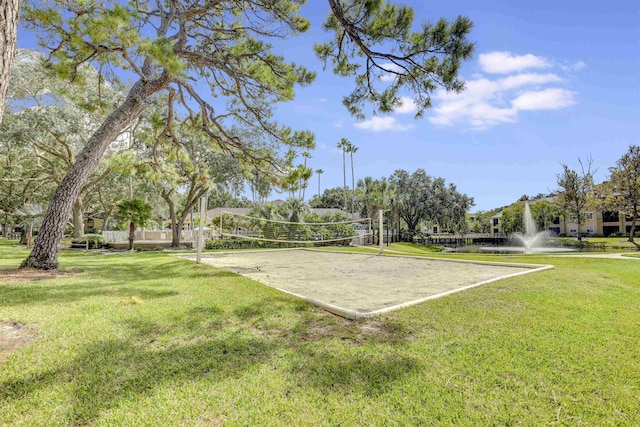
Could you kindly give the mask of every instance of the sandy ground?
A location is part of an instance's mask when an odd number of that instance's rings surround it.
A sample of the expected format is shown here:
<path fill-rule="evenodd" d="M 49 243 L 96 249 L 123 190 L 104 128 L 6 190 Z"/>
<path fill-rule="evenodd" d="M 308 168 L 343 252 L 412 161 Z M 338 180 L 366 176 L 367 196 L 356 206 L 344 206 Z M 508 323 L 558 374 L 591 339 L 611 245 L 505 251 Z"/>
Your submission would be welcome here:
<path fill-rule="evenodd" d="M 0 364 L 13 352 L 29 342 L 35 339 L 36 336 L 35 332 L 29 329 L 23 324 L 15 322 L 0 322 Z"/>
<path fill-rule="evenodd" d="M 330 252 L 297 249 L 289 250 L 234 252 L 203 254 L 202 263 L 232 271 L 270 286 L 296 295 L 350 318 L 366 317 L 389 309 L 420 302 L 427 299 L 509 276 L 537 271 L 542 266 L 538 266 L 461 262 L 397 256 Z M 195 261 L 195 255 L 187 255 L 183 256 Z"/>

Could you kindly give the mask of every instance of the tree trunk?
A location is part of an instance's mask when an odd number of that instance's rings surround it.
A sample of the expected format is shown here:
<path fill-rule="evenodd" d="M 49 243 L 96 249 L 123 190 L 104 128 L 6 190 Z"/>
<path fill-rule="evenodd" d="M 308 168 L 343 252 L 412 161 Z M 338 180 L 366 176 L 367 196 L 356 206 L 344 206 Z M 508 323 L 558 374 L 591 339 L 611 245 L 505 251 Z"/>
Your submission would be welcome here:
<path fill-rule="evenodd" d="M 111 217 L 109 214 L 105 214 L 103 217 L 102 231 L 106 231 L 109 230 L 109 224 Z"/>
<path fill-rule="evenodd" d="M 174 234 L 175 244 L 173 240 L 172 243 L 172 247 L 175 248 L 180 248 L 181 240 L 181 232 L 183 228 L 185 219 L 186 218 L 182 216 L 178 218 L 177 217 L 175 227 L 176 233 Z"/>
<path fill-rule="evenodd" d="M 82 238 L 84 235 L 83 210 L 83 203 L 81 197 L 78 197 L 75 202 L 72 209 L 73 234 L 73 238 Z"/>
<path fill-rule="evenodd" d="M 351 204 L 351 210 L 352 216 L 351 220 L 355 218 L 354 208 L 355 200 L 355 179 L 353 161 L 353 152 L 351 152 L 350 155 L 350 160 L 352 176 L 352 183 Z"/>
<path fill-rule="evenodd" d="M 638 215 L 638 211 L 637 207 L 634 207 L 631 227 L 629 235 L 629 242 L 634 243 L 635 231 L 636 226 L 636 222 Z"/>
<path fill-rule="evenodd" d="M 95 169 L 107 148 L 123 130 L 127 128 L 144 110 L 146 99 L 166 86 L 168 82 L 164 79 L 149 83 L 141 80 L 135 83 L 129 92 L 125 101 L 115 111 L 111 113 L 100 127 L 91 137 L 64 178 L 59 186 L 55 191 L 43 220 L 39 235 L 29 256 L 21 266 L 46 270 L 58 268 L 58 255 L 66 224 L 73 206 L 89 176 Z"/>
<path fill-rule="evenodd" d="M 11 67 L 16 50 L 16 43 L 20 6 L 20 0 L 0 0 L 0 122 L 1 124 L 4 111 Z"/>
<path fill-rule="evenodd" d="M 185 205 L 180 216 L 177 220 L 176 228 L 178 233 L 174 235 L 175 241 L 172 241 L 172 247 L 176 248 L 180 248 L 181 238 L 181 231 L 183 227 L 185 221 L 188 215 L 191 215 L 191 232 L 193 233 L 195 228 L 194 226 L 193 213 L 193 209 L 197 201 L 203 196 L 206 191 L 200 191 L 193 194 L 190 190 L 189 193 L 192 197 L 190 201 L 188 197 L 186 201 L 185 200 Z M 201 220 L 200 226 L 203 226 Z"/>
<path fill-rule="evenodd" d="M 344 195 L 344 208 L 346 214 L 348 210 L 347 193 L 346 172 L 346 161 L 344 147 L 343 148 L 343 179 L 344 187 L 343 185 Z"/>
<path fill-rule="evenodd" d="M 578 214 L 577 218 L 578 216 L 577 222 L 578 220 L 577 227 L 577 239 L 578 241 L 582 241 L 581 226 L 581 218 L 579 214 Z"/>
<path fill-rule="evenodd" d="M 172 237 L 171 248 L 180 248 L 180 233 L 182 228 L 182 224 L 180 224 L 180 228 L 178 228 L 176 212 L 175 211 L 175 206 L 171 197 L 172 191 L 166 192 L 168 191 L 163 190 L 161 196 L 166 202 L 169 208 L 169 212 L 171 225 Z"/>
<path fill-rule="evenodd" d="M 129 242 L 129 246 L 128 250 L 130 251 L 133 250 L 133 246 L 135 238 L 135 224 L 132 222 L 130 222 L 129 227 L 129 236 L 128 240 Z"/>

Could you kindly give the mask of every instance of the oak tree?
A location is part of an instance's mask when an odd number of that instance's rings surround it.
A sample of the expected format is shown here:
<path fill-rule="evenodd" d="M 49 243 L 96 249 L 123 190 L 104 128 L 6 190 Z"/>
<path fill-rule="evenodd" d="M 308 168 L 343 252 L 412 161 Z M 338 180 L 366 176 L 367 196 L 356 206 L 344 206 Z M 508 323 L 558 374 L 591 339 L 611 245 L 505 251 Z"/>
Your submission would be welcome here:
<path fill-rule="evenodd" d="M 578 240 L 582 240 L 582 226 L 586 220 L 586 212 L 592 201 L 592 197 L 594 185 L 593 176 L 595 172 L 591 170 L 593 161 L 590 157 L 586 165 L 579 161 L 581 168 L 580 172 L 570 169 L 567 164 L 562 164 L 563 171 L 557 175 L 557 183 L 559 187 L 556 202 L 564 216 L 577 224 L 577 236 Z"/>
<path fill-rule="evenodd" d="M 67 218 L 82 187 L 111 142 L 141 114 L 150 99 L 162 93 L 167 99 L 168 124 L 172 124 L 176 108 L 186 112 L 186 121 L 201 120 L 200 132 L 209 137 L 211 144 L 234 156 L 262 160 L 263 151 L 255 151 L 229 129 L 234 126 L 258 129 L 268 138 L 285 145 L 297 146 L 311 138 L 303 132 L 296 132 L 271 120 L 274 103 L 291 100 L 296 86 L 311 84 L 315 74 L 273 52 L 270 41 L 294 36 L 309 29 L 309 21 L 297 13 L 305 0 L 254 0 L 250 1 L 218 0 L 168 0 L 163 2 L 75 0 L 30 0 L 25 7 L 25 21 L 41 35 L 42 45 L 49 51 L 52 67 L 61 74 L 74 79 L 80 64 L 95 63 L 109 80 L 117 80 L 122 74 L 133 81 L 125 100 L 115 108 L 91 137 L 52 197 L 37 240 L 25 266 L 43 269 L 57 268 L 57 256 Z M 400 105 L 400 91 L 406 89 L 415 94 L 418 116 L 430 105 L 430 94 L 439 87 L 454 91 L 463 90 L 463 84 L 458 77 L 459 64 L 471 57 L 474 45 L 466 39 L 473 24 L 463 16 L 450 23 L 442 19 L 435 24 L 426 24 L 414 32 L 412 9 L 382 0 L 328 0 L 331 11 L 324 28 L 334 34 L 333 41 L 315 46 L 316 52 L 337 74 L 353 77 L 356 89 L 343 100 L 350 112 L 361 117 L 364 104 L 371 101 L 383 113 Z M 384 89 L 376 85 L 376 77 L 391 75 L 394 79 Z M 168 137 L 174 134 L 169 125 L 165 130 Z"/>

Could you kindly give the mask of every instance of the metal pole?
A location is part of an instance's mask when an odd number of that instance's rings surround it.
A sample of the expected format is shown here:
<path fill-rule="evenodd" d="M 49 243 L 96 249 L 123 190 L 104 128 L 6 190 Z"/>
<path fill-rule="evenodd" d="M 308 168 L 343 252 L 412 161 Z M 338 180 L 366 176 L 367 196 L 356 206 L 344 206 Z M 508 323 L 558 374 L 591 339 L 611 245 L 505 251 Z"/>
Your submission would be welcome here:
<path fill-rule="evenodd" d="M 384 254 L 383 235 L 383 211 L 379 209 L 379 231 L 378 236 L 379 234 L 379 240 L 380 254 Z"/>
<path fill-rule="evenodd" d="M 203 248 L 204 238 L 204 226 L 206 218 L 205 219 L 206 214 L 207 194 L 200 198 L 200 217 L 198 233 L 197 242 L 197 250 L 196 263 L 200 264 L 201 260 L 201 253 Z"/>

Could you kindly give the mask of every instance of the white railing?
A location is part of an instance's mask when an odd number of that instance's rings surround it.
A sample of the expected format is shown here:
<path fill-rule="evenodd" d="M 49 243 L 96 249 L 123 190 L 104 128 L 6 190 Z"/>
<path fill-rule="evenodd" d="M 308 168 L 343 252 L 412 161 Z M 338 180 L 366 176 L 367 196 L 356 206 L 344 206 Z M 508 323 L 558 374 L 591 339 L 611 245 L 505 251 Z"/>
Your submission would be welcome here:
<path fill-rule="evenodd" d="M 127 242 L 129 234 L 128 231 L 103 231 L 102 233 L 105 243 L 120 243 Z"/>
<path fill-rule="evenodd" d="M 134 239 L 137 241 L 151 240 L 156 241 L 172 241 L 172 235 L 171 230 L 146 230 L 144 231 L 139 229 L 135 231 Z M 129 235 L 129 231 L 103 231 L 102 235 L 106 243 L 123 243 L 128 242 Z M 195 241 L 197 238 L 197 230 L 185 230 L 181 232 L 181 241 Z M 209 232 L 205 230 L 205 241 L 209 233 Z"/>

